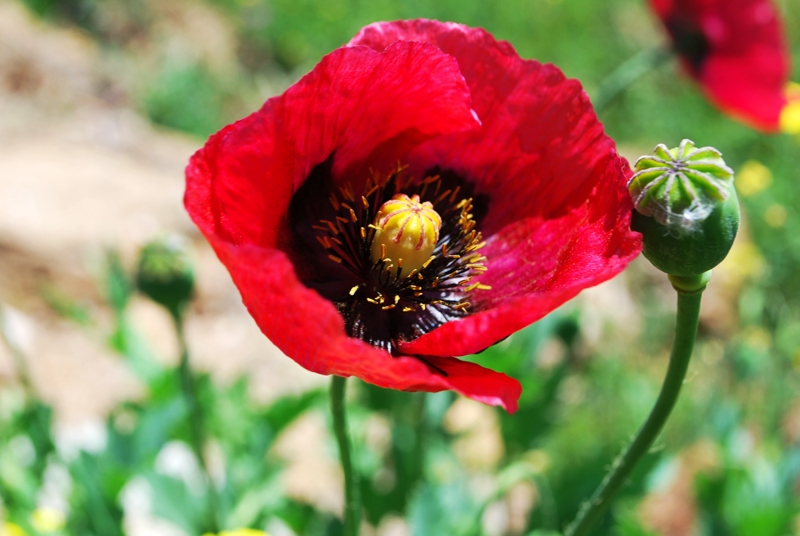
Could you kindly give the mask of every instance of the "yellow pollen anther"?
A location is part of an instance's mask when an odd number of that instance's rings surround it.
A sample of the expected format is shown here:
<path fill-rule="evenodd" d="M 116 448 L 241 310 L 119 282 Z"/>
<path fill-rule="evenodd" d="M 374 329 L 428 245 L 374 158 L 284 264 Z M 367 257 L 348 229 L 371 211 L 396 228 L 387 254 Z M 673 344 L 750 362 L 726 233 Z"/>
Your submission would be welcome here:
<path fill-rule="evenodd" d="M 402 275 L 406 276 L 414 271 L 422 268 L 431 257 L 438 241 L 442 220 L 430 202 L 421 202 L 418 195 L 408 196 L 404 194 L 398 194 L 381 206 L 371 227 L 376 229 L 371 249 L 371 259 L 373 263 L 386 259 L 392 262 L 392 274 L 396 275 L 402 263 Z"/>

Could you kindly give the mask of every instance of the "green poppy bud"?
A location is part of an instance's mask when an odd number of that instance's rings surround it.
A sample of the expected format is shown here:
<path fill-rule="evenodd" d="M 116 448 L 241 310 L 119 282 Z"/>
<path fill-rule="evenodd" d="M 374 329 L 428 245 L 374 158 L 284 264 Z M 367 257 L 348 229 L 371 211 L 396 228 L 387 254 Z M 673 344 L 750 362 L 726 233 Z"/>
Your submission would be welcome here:
<path fill-rule="evenodd" d="M 689 140 L 683 140 L 678 148 L 670 149 L 661 143 L 655 148 L 654 155 L 640 157 L 635 164 L 635 172 L 628 185 L 635 207 L 632 219 L 632 228 L 643 234 L 643 255 L 656 267 L 669 275 L 685 277 L 697 276 L 710 270 L 722 261 L 730 250 L 737 232 L 740 218 L 738 201 L 733 184 L 733 171 L 725 164 L 719 151 L 711 147 L 698 148 Z"/>
<path fill-rule="evenodd" d="M 173 315 L 178 315 L 191 298 L 194 290 L 194 271 L 189 258 L 187 241 L 181 236 L 173 234 L 150 242 L 140 251 L 136 281 L 138 289 L 144 294 L 156 302 L 167 308 Z"/>

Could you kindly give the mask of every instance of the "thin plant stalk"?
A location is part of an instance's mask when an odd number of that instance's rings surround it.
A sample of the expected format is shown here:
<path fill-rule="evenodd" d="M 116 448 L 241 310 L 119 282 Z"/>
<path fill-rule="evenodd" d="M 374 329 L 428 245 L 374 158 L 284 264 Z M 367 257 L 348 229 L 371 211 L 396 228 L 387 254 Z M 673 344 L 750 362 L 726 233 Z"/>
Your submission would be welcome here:
<path fill-rule="evenodd" d="M 172 311 L 171 315 L 173 319 L 181 355 L 178 369 L 183 396 L 188 407 L 191 447 L 202 469 L 208 488 L 208 515 L 207 522 L 211 531 L 216 533 L 219 528 L 217 517 L 219 503 L 215 485 L 202 449 L 206 441 L 207 435 L 202 408 L 199 402 L 195 378 L 190 367 L 188 345 L 185 337 L 183 315 L 179 312 Z"/>
<path fill-rule="evenodd" d="M 334 430 L 338 444 L 341 464 L 344 474 L 345 485 L 344 536 L 357 536 L 360 524 L 361 510 L 358 477 L 353 469 L 350 444 L 347 429 L 345 403 L 346 377 L 333 376 L 331 384 L 330 396 Z"/>
<path fill-rule="evenodd" d="M 594 94 L 592 101 L 595 111 L 599 112 L 603 110 L 622 92 L 644 75 L 658 67 L 672 56 L 672 50 L 664 48 L 655 48 L 653 49 L 645 49 L 622 63 L 601 82 Z"/>
<path fill-rule="evenodd" d="M 663 428 L 676 403 L 683 384 L 693 350 L 699 321 L 699 312 L 703 285 L 702 289 L 691 292 L 678 291 L 678 304 L 674 339 L 667 372 L 660 394 L 649 416 L 634 439 L 621 456 L 615 460 L 605 478 L 590 500 L 583 505 L 572 524 L 565 530 L 565 536 L 583 536 L 588 533 L 608 507 L 611 501 L 623 487 L 632 471 L 643 456 L 648 452 Z"/>

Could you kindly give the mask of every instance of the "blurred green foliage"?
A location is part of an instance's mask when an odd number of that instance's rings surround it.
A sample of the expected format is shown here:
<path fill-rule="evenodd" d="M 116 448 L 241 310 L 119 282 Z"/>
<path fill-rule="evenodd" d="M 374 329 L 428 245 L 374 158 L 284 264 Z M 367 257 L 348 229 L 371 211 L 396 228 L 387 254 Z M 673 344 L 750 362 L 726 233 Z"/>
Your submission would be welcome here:
<path fill-rule="evenodd" d="M 658 142 L 675 145 L 684 137 L 719 148 L 736 173 L 746 223 L 739 243 L 711 285 L 713 313 L 704 324 L 684 396 L 657 447 L 634 474 L 620 502 L 606 516 L 594 535 L 651 536 L 646 508 L 652 503 L 701 536 L 786 536 L 798 533 L 800 465 L 799 393 L 800 321 L 800 140 L 787 136 L 765 136 L 740 125 L 712 106 L 672 61 L 639 79 L 599 114 L 602 122 L 630 158 L 649 151 Z M 393 515 L 403 516 L 414 534 L 496 535 L 486 527 L 496 506 L 510 505 L 519 489 L 531 489 L 522 529 L 507 529 L 507 535 L 549 536 L 566 525 L 649 410 L 665 367 L 672 326 L 671 298 L 662 280 L 635 264 L 626 276 L 627 287 L 636 302 L 637 336 L 626 335 L 621 322 L 597 327 L 591 311 L 568 306 L 472 359 L 521 379 L 525 389 L 516 416 L 492 411 L 494 421 L 480 436 L 448 424 L 460 399 L 451 393 L 425 395 L 389 391 L 359 383 L 349 409 L 367 522 L 376 526 Z M 235 32 L 237 66 L 223 70 L 199 59 L 157 58 L 135 89 L 132 101 L 155 123 L 203 137 L 250 111 L 254 93 L 262 101 L 272 89 L 310 69 L 324 54 L 348 41 L 363 25 L 379 20 L 426 17 L 481 26 L 513 44 L 522 56 L 555 63 L 569 76 L 579 78 L 591 95 L 613 69 L 643 48 L 661 45 L 664 36 L 641 0 L 506 0 L 499 2 L 452 0 L 194 0 L 214 10 Z M 0 496 L 5 517 L 36 535 L 30 521 L 50 467 L 65 467 L 72 480 L 67 525 L 68 534 L 120 535 L 122 490 L 140 475 L 154 491 L 158 515 L 195 535 L 202 531 L 208 482 L 195 485 L 156 469 L 156 457 L 170 442 L 189 443 L 187 408 L 174 370 L 162 367 L 125 312 L 132 289 L 130 272 L 112 252 L 103 284 L 113 323 L 108 334 L 109 347 L 119 353 L 147 386 L 147 398 L 115 408 L 106 423 L 106 444 L 98 452 L 58 453 L 51 432 L 51 409 L 33 394 L 6 387 L 0 388 Z M 224 454 L 224 477 L 217 484 L 224 527 L 262 527 L 275 520 L 299 536 L 332 536 L 342 533 L 337 516 L 285 495 L 282 462 L 269 453 L 278 435 L 304 414 L 325 410 L 325 396 L 317 390 L 262 406 L 249 400 L 246 379 L 223 387 L 198 374 L 201 403 L 212 437 Z M 154 19 L 147 0 L 24 0 L 31 10 L 51 21 L 80 27 L 113 53 L 137 55 Z M 73 303 L 64 289 L 46 289 L 52 308 L 88 329 L 100 329 L 90 310 Z M 495 460 L 477 468 L 466 463 L 461 447 L 483 437 L 500 437 L 501 451 Z M 784 0 L 781 5 L 796 65 L 800 59 L 800 5 Z M 376 420 L 391 424 L 383 446 L 368 439 Z M 677 500 L 685 509 L 671 511 Z"/>

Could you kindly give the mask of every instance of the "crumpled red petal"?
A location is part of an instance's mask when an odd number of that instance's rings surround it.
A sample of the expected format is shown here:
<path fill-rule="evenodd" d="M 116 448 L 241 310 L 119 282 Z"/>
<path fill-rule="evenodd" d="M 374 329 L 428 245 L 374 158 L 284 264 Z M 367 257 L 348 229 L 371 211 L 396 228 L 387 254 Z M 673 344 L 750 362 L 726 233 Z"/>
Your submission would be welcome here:
<path fill-rule="evenodd" d="M 582 290 L 615 276 L 641 251 L 640 236 L 629 229 L 631 203 L 625 187 L 629 173 L 626 162 L 617 156 L 613 141 L 606 136 L 585 93 L 575 80 L 567 80 L 556 67 L 520 58 L 508 43 L 498 42 L 484 30 L 426 20 L 367 25 L 350 43 L 382 50 L 399 39 L 423 39 L 455 57 L 471 91 L 473 107 L 482 121 L 481 130 L 436 137 L 418 146 L 406 157 L 413 169 L 423 170 L 433 161 L 475 183 L 476 193 L 490 196 L 489 214 L 481 221 L 481 229 L 488 238 L 484 253 L 489 271 L 479 279 L 493 288 L 472 294 L 473 305 L 479 312 L 442 326 L 401 348 L 404 352 L 428 355 L 465 355 L 477 352 L 546 315 Z"/>
<path fill-rule="evenodd" d="M 230 272 L 245 303 L 262 331 L 281 349 L 306 369 L 323 374 L 354 375 L 379 386 L 407 390 L 439 391 L 447 388 L 515 412 L 521 388 L 517 380 L 474 364 L 439 358 L 432 367 L 413 357 L 395 357 L 345 335 L 342 319 L 331 303 L 301 284 L 287 255 L 277 249 L 289 201 L 313 167 L 336 150 L 336 166 L 343 169 L 369 161 L 372 153 L 399 151 L 430 136 L 475 128 L 479 123 L 470 107 L 470 95 L 454 59 L 428 44 L 404 42 L 380 54 L 365 47 L 337 50 L 282 96 L 271 100 L 258 112 L 218 132 L 192 158 L 187 169 L 186 208 Z"/>
<path fill-rule="evenodd" d="M 582 88 L 554 67 L 520 59 L 508 43 L 496 41 L 489 33 L 455 24 L 419 20 L 375 24 L 364 29 L 349 45 L 330 54 L 312 72 L 281 96 L 271 100 L 258 112 L 220 131 L 193 157 L 187 170 L 186 207 L 232 276 L 257 324 L 278 347 L 307 369 L 324 374 L 353 375 L 380 386 L 399 389 L 433 391 L 451 388 L 469 397 L 515 411 L 521 384 L 505 375 L 451 357 L 475 352 L 540 318 L 584 288 L 614 276 L 641 250 L 639 235 L 628 230 L 631 205 L 625 186 L 628 169 L 600 125 Z M 346 335 L 342 318 L 332 303 L 302 284 L 287 252 L 293 251 L 286 216 L 289 203 L 313 167 L 335 153 L 333 175 L 335 181 L 357 180 L 371 165 L 380 170 L 401 162 L 416 176 L 436 167 L 453 171 L 473 185 L 476 195 L 488 197 L 488 214 L 479 222 L 486 238 L 489 272 L 480 279 L 493 288 L 473 294 L 475 313 L 459 321 L 449 322 L 400 349 L 417 357 L 395 357 Z"/>
<path fill-rule="evenodd" d="M 777 10 L 771 0 L 650 0 L 653 10 L 664 23 L 677 19 L 689 21 L 698 28 L 707 39 L 709 50 L 699 69 L 684 61 L 685 68 L 699 83 L 711 101 L 729 114 L 756 128 L 767 131 L 778 131 L 780 114 L 786 102 L 785 90 L 790 70 L 790 58 Z"/>
<path fill-rule="evenodd" d="M 268 247 L 275 247 L 280 225 L 292 196 L 302 184 L 313 167 L 336 151 L 336 171 L 368 160 L 371 152 L 383 144 L 392 143 L 402 146 L 407 136 L 418 142 L 428 137 L 454 131 L 475 129 L 479 124 L 470 107 L 469 91 L 454 59 L 428 44 L 403 42 L 380 54 L 365 47 L 339 49 L 326 56 L 314 70 L 280 96 L 269 100 L 259 111 L 215 134 L 190 162 L 191 178 L 187 181 L 186 206 L 194 221 L 206 235 L 216 234 L 234 243 L 256 243 Z"/>
<path fill-rule="evenodd" d="M 285 254 L 278 250 L 249 244 L 237 246 L 212 237 L 211 243 L 223 263 L 228 269 L 236 286 L 242 290 L 243 301 L 259 327 L 277 347 L 291 352 L 290 356 L 303 367 L 316 373 L 358 377 L 377 386 L 402 390 L 434 392 L 451 389 L 465 396 L 493 405 L 499 405 L 511 413 L 516 411 L 521 388 L 517 380 L 478 365 L 453 358 L 429 357 L 421 359 L 412 357 L 392 357 L 386 352 L 346 335 L 342 319 L 332 303 L 306 287 L 298 280 L 293 266 Z"/>

